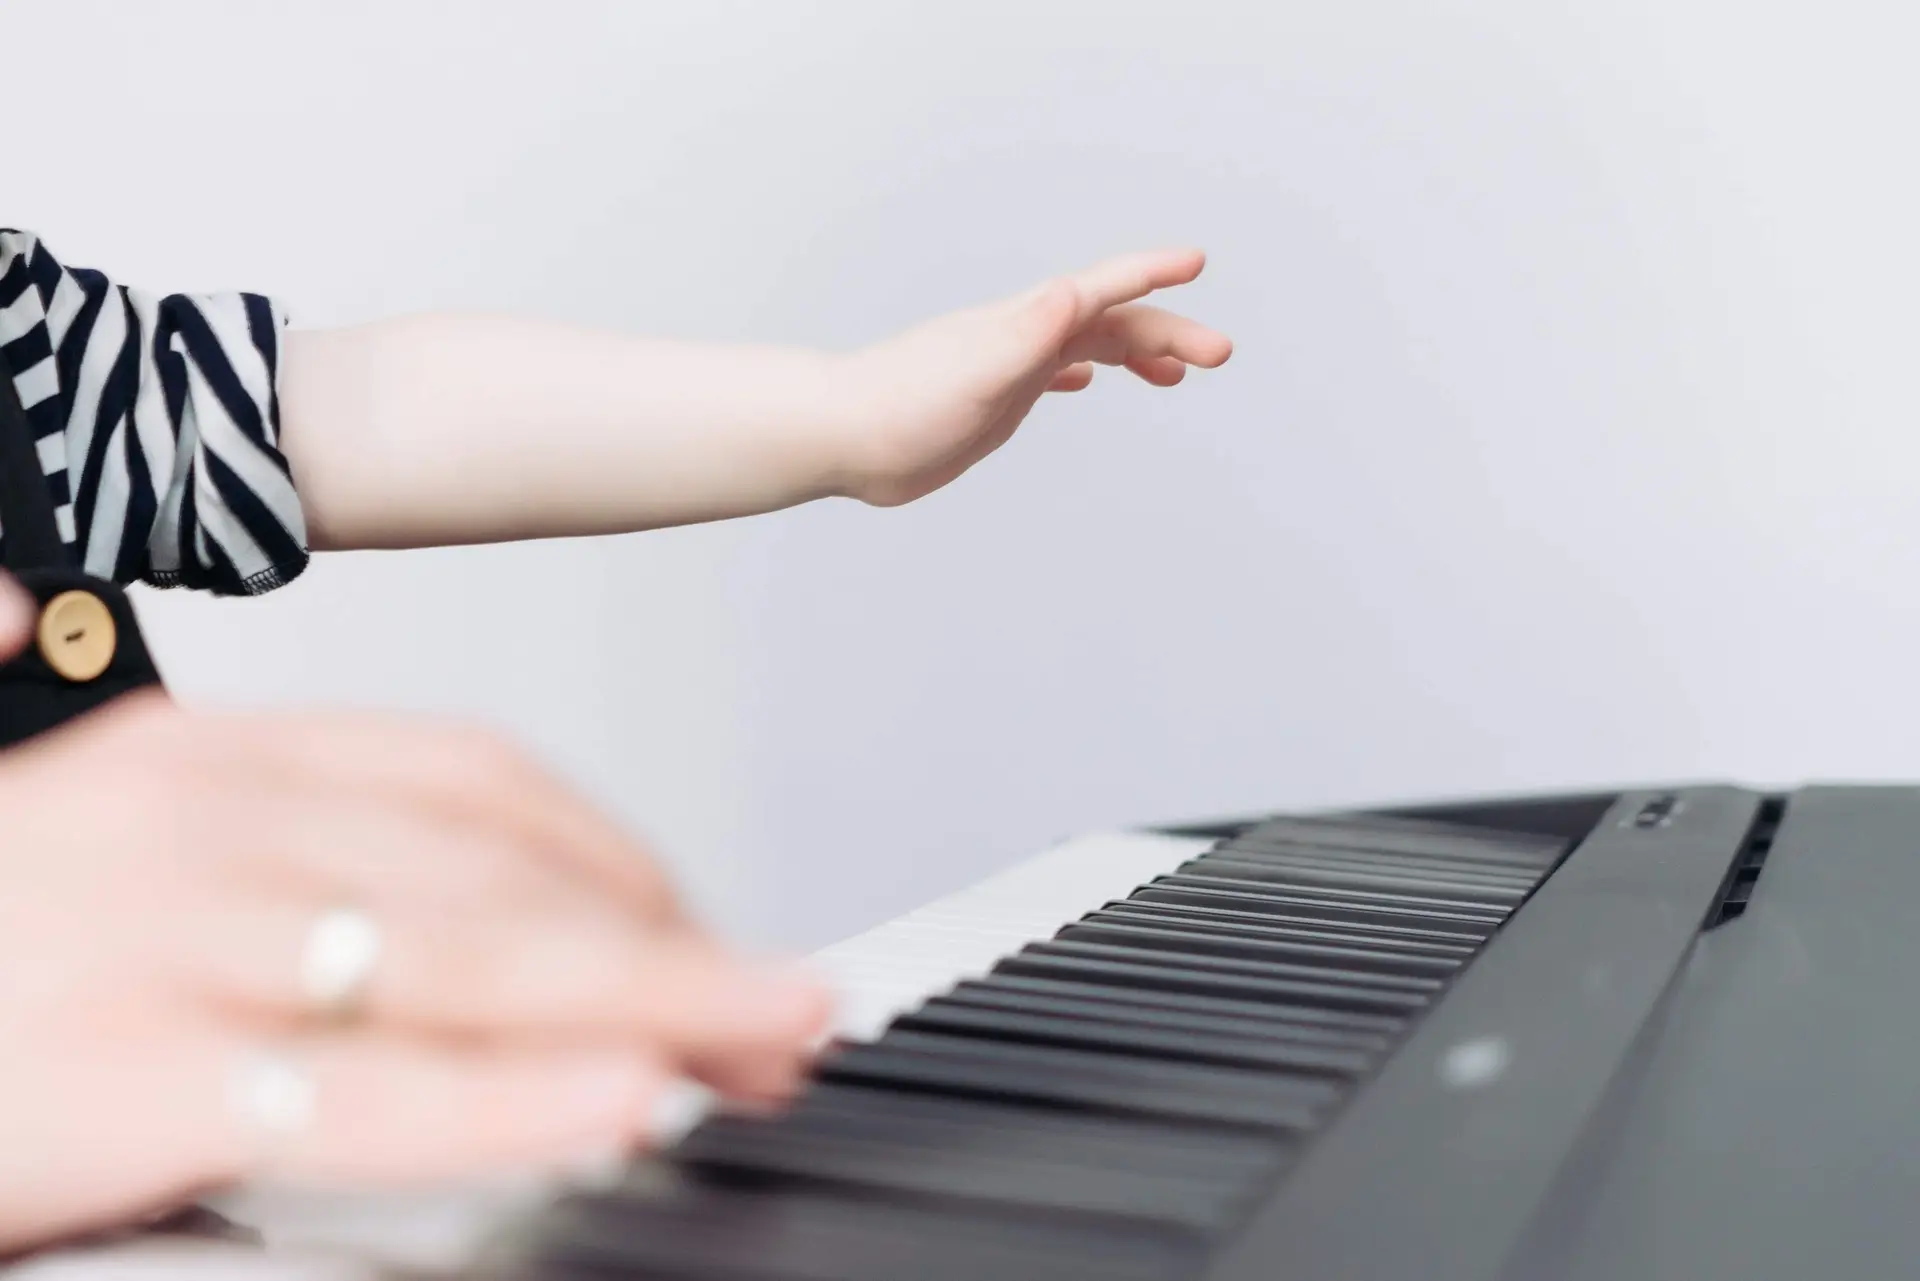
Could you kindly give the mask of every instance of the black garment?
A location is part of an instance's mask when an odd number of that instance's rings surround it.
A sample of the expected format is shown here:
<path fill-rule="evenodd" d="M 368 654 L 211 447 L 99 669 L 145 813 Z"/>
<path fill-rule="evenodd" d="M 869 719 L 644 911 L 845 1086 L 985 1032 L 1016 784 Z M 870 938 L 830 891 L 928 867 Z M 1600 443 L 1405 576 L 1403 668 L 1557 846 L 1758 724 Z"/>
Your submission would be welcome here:
<path fill-rule="evenodd" d="M 67 592 L 86 593 L 105 606 L 114 630 L 113 648 L 104 670 L 88 679 L 69 679 L 50 662 L 41 637 L 0 670 L 0 749 L 52 728 L 124 694 L 161 683 L 127 598 L 118 586 L 76 569 L 55 518 L 51 498 L 41 478 L 31 430 L 8 370 L 0 363 L 0 527 L 6 531 L 3 564 L 44 606 Z"/>

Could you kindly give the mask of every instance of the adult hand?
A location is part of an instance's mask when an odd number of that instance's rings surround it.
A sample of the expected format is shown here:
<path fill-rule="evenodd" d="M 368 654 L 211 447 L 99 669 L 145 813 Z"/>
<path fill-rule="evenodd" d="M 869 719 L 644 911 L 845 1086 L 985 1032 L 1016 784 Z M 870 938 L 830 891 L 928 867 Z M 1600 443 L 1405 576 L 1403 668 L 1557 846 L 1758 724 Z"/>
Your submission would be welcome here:
<path fill-rule="evenodd" d="M 36 618 L 35 603 L 30 594 L 4 572 L 0 572 L 0 664 L 9 661 L 25 648 L 30 641 Z"/>
<path fill-rule="evenodd" d="M 808 980 L 738 961 L 689 923 L 646 853 L 565 787 L 490 735 L 394 717 L 194 714 L 140 693 L 0 755 L 0 1164 L 0 1251 L 165 1208 L 252 1176 L 362 1185 L 537 1167 L 646 1137 L 650 1108 L 677 1079 L 691 1075 L 732 1096 L 766 1100 L 791 1090 L 827 1017 L 826 995 Z M 359 1019 L 344 1027 L 316 1026 L 301 987 L 301 960 L 315 922 L 345 904 L 376 921 L 383 942 Z M 269 1133 L 236 1106 L 235 1087 L 250 1079 L 280 1081 L 279 1115 L 303 1124 Z M 33 615 L 0 585 L 0 643 L 19 645 Z M 299 1071 L 251 1079 L 244 1070 L 265 1053 Z"/>

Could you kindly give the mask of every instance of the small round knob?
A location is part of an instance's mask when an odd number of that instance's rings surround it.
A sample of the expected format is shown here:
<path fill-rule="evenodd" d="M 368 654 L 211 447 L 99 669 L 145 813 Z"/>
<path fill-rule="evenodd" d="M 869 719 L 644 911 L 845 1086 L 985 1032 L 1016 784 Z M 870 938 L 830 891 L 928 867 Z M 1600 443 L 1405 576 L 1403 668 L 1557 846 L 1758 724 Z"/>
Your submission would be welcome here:
<path fill-rule="evenodd" d="M 60 594 L 47 603 L 41 614 L 37 636 L 38 648 L 50 668 L 71 682 L 90 682 L 102 674 L 111 663 L 117 644 L 117 633 L 111 610 L 96 596 L 86 591 L 72 590 Z"/>

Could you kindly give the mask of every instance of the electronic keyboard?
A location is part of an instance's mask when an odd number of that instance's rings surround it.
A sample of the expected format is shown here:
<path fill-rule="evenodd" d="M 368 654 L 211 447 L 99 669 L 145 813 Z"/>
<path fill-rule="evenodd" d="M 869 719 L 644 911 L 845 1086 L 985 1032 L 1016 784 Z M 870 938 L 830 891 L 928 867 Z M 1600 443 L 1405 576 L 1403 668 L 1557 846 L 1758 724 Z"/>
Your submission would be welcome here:
<path fill-rule="evenodd" d="M 1920 910 L 1920 787 L 1818 787 L 1774 793 L 1706 785 L 1343 814 L 1276 816 L 1081 837 L 818 955 L 845 995 L 841 1026 L 795 1105 L 773 1117 L 710 1113 L 667 1149 L 491 1221 L 483 1249 L 447 1273 L 504 1281 L 673 1278 L 683 1281 L 1054 1281 L 1271 1281 L 1504 1281 L 1906 1277 L 1920 1251 Z"/>
<path fill-rule="evenodd" d="M 1907 1276 L 1920 1264 L 1920 1008 L 1920 788 L 1814 788 L 1772 796 L 1730 787 L 1691 787 L 1361 814 L 1278 817 L 1083 838 L 821 954 L 848 997 L 842 1030 L 794 1107 L 777 1117 L 709 1116 L 669 1151 L 535 1215 L 480 1270 L 498 1278 L 657 1278 L 798 1281 L 1039 1279 L 1313 1281 Z"/>

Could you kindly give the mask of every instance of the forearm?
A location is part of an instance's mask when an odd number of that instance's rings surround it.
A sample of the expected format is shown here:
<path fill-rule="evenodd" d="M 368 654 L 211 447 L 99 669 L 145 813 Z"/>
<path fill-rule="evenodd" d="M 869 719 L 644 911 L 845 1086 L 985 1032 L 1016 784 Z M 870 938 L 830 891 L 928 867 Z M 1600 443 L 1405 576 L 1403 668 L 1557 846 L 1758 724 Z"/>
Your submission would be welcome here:
<path fill-rule="evenodd" d="M 795 350 L 657 341 L 552 323 L 487 315 L 441 314 L 288 335 L 281 378 L 282 445 L 304 504 L 315 549 L 394 548 L 626 532 L 766 512 L 841 491 L 834 360 L 822 354 Z"/>

